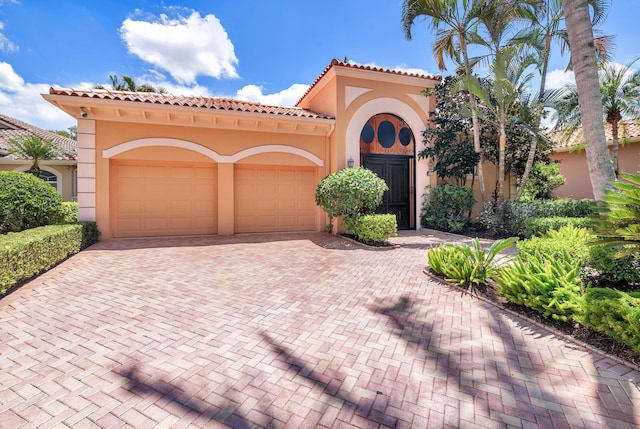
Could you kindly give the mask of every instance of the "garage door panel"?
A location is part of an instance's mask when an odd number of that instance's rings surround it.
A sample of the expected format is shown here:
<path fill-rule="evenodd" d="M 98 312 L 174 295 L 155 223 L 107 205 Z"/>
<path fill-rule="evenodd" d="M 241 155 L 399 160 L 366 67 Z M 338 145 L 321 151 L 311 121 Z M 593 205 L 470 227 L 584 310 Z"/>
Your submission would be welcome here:
<path fill-rule="evenodd" d="M 112 165 L 112 184 L 113 188 L 112 213 L 114 236 L 121 237 L 213 234 L 217 233 L 217 170 L 215 165 L 197 164 L 186 164 L 177 166 L 163 163 L 124 161 L 115 161 Z"/>
<path fill-rule="evenodd" d="M 317 229 L 317 212 L 314 199 L 315 187 L 316 169 L 311 167 L 257 166 L 236 166 L 235 175 L 235 230 L 240 233 L 247 232 L 308 231 Z"/>

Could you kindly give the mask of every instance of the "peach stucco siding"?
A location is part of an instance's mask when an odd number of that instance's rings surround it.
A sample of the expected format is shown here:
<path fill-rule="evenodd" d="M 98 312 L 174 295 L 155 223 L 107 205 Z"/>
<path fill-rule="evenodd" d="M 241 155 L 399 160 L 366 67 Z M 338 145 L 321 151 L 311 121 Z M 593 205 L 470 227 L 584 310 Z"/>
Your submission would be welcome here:
<path fill-rule="evenodd" d="M 552 160 L 560 161 L 560 170 L 566 179 L 566 183 L 554 191 L 554 196 L 559 197 L 565 197 L 577 199 L 590 199 L 594 198 L 586 160 L 586 154 L 583 149 L 576 153 L 565 151 L 559 152 L 551 156 Z M 640 141 L 634 141 L 623 147 L 619 147 L 619 169 L 621 172 L 634 173 L 638 172 L 640 165 Z"/>

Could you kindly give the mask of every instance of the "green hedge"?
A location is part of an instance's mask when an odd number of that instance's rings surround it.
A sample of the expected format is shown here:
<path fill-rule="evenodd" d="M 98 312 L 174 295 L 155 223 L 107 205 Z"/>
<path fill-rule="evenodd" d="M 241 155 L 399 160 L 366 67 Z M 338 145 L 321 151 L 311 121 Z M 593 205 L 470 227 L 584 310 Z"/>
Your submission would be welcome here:
<path fill-rule="evenodd" d="M 98 232 L 95 222 L 79 222 L 79 223 L 45 226 L 14 233 L 8 233 L 0 238 L 0 295 L 5 293 L 10 288 L 22 281 L 41 273 L 81 250 L 98 241 Z"/>
<path fill-rule="evenodd" d="M 581 322 L 595 330 L 603 333 L 632 348 L 636 353 L 640 353 L 640 291 L 628 293 L 606 288 L 588 288 L 584 298 L 584 314 Z"/>
<path fill-rule="evenodd" d="M 539 236 L 550 230 L 557 230 L 562 227 L 570 225 L 576 228 L 587 228 L 590 224 L 589 218 L 583 217 L 532 217 L 525 220 L 524 226 L 522 234 L 525 238 L 530 238 L 535 236 Z"/>
<path fill-rule="evenodd" d="M 77 222 L 77 218 L 78 206 L 77 202 L 63 202 L 62 204 L 63 214 L 63 218 L 61 223 L 70 223 Z"/>
<path fill-rule="evenodd" d="M 388 240 L 389 238 L 397 235 L 397 223 L 395 214 L 369 214 L 360 216 L 349 216 L 345 218 L 345 222 L 348 229 L 361 241 L 365 243 L 380 244 Z"/>

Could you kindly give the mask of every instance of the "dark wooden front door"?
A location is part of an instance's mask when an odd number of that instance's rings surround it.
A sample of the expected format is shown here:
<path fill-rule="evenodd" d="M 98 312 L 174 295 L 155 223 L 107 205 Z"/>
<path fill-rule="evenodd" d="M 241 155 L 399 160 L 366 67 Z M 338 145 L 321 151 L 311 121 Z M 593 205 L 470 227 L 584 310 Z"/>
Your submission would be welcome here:
<path fill-rule="evenodd" d="M 396 215 L 398 229 L 409 229 L 413 226 L 411 225 L 410 170 L 411 157 L 403 156 L 377 155 L 363 155 L 363 166 L 373 171 L 386 182 L 389 189 L 384 195 L 383 201 L 376 211 L 378 213 L 387 213 Z"/>

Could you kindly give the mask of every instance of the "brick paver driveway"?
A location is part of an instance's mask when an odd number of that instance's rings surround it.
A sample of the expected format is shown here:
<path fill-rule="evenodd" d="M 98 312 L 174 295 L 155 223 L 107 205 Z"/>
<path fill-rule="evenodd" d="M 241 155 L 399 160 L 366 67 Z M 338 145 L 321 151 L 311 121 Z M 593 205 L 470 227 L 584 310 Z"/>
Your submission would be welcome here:
<path fill-rule="evenodd" d="M 430 280 L 423 272 L 428 244 L 439 239 L 435 236 L 407 236 L 396 239 L 402 248 L 374 252 L 321 233 L 168 239 L 120 240 L 102 242 L 72 258 L 0 301 L 0 428 L 55 427 L 149 428 L 154 427 L 413 427 L 417 428 L 462 427 L 559 427 L 620 428 L 640 426 L 640 374 L 605 357 L 558 338 L 488 304 Z"/>

